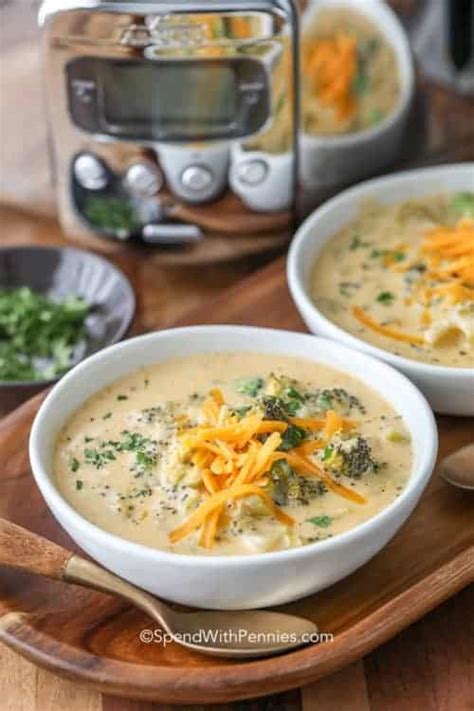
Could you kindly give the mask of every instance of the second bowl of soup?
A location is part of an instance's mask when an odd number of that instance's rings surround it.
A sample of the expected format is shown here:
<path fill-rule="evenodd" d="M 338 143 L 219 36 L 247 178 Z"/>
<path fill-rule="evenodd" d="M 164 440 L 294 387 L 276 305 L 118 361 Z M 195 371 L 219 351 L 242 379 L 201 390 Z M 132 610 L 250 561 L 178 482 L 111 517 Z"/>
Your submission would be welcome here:
<path fill-rule="evenodd" d="M 372 181 L 345 192 L 316 211 L 301 227 L 290 252 L 288 263 L 288 279 L 293 298 L 307 324 L 313 331 L 354 345 L 382 358 L 399 368 L 420 385 L 436 410 L 454 414 L 472 414 L 474 410 L 473 346 L 474 298 L 474 166 L 468 164 L 415 171 Z"/>

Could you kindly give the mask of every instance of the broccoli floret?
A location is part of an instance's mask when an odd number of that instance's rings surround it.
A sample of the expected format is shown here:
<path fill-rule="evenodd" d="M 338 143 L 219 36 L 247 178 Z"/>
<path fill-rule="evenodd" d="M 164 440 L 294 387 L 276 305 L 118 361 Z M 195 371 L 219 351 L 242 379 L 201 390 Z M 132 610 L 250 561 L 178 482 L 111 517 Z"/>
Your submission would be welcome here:
<path fill-rule="evenodd" d="M 262 408 L 265 419 L 269 420 L 288 421 L 288 416 L 283 401 L 279 398 L 274 396 L 263 396 L 259 402 L 260 407 Z"/>
<path fill-rule="evenodd" d="M 353 409 L 358 410 L 361 414 L 365 414 L 366 410 L 361 402 L 356 396 L 352 395 L 342 388 L 334 388 L 330 389 L 320 389 L 307 397 L 313 403 L 318 411 L 326 411 L 330 409 L 334 409 L 339 411 L 345 415 L 349 414 Z"/>
<path fill-rule="evenodd" d="M 368 472 L 375 472 L 379 470 L 381 465 L 374 461 L 369 443 L 363 437 L 359 436 L 332 445 L 332 450 L 329 454 L 325 449 L 325 466 L 335 473 L 338 473 L 348 477 L 358 479 Z"/>
<path fill-rule="evenodd" d="M 290 506 L 307 505 L 312 499 L 325 493 L 326 489 L 325 485 L 320 481 L 307 478 L 298 475 L 290 465 L 284 459 L 274 462 L 270 471 L 269 476 L 270 480 L 267 486 L 269 492 L 275 502 L 281 506 Z"/>

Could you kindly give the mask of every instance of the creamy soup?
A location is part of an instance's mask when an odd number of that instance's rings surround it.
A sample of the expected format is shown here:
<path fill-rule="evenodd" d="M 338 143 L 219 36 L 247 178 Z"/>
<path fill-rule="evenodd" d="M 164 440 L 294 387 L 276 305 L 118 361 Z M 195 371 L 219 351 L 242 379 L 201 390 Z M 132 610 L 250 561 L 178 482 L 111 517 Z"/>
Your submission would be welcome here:
<path fill-rule="evenodd" d="M 400 93 L 398 68 L 394 51 L 379 30 L 363 15 L 342 6 L 337 8 L 321 10 L 312 24 L 304 31 L 303 38 L 302 85 L 304 130 L 310 134 L 337 134 L 358 131 L 377 125 L 393 111 L 399 99 Z"/>
<path fill-rule="evenodd" d="M 361 207 L 359 217 L 348 225 L 326 244 L 315 264 L 312 279 L 312 295 L 317 306 L 329 319 L 349 332 L 376 346 L 408 358 L 445 366 L 470 367 L 474 365 L 473 338 L 474 310 L 474 193 L 459 193 L 454 195 L 438 195 L 419 201 L 411 201 L 387 206 L 375 203 L 367 203 Z"/>
<path fill-rule="evenodd" d="M 362 14 L 342 6 L 335 8 L 321 10 L 303 32 L 301 66 L 301 103 L 303 131 L 309 135 L 333 135 L 351 133 L 371 128 L 382 122 L 397 106 L 400 96 L 399 72 L 395 53 L 380 31 Z M 291 149 L 293 128 L 291 106 L 287 88 L 292 86 L 292 68 L 287 49 L 282 54 L 280 61 L 273 68 L 273 76 L 276 89 L 273 96 L 272 115 L 274 119 L 268 127 L 245 145 L 246 150 L 260 150 L 270 153 L 282 153 Z"/>
<path fill-rule="evenodd" d="M 399 496 L 410 474 L 412 457 L 409 436 L 400 416 L 368 386 L 344 373 L 305 360 L 248 353 L 196 355 L 161 363 L 123 378 L 90 399 L 72 417 L 58 437 L 54 460 L 54 472 L 59 490 L 76 510 L 99 527 L 129 540 L 172 552 L 198 554 L 249 554 L 301 546 L 339 534 L 374 516 Z"/>

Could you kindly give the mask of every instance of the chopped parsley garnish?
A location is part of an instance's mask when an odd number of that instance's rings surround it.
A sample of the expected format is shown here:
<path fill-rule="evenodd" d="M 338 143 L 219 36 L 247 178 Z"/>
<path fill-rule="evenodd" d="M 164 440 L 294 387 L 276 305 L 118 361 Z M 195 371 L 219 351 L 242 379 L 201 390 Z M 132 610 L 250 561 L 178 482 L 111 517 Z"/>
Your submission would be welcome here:
<path fill-rule="evenodd" d="M 326 461 L 330 459 L 332 455 L 334 450 L 333 446 L 329 445 L 327 445 L 324 449 L 323 451 L 322 460 Z"/>
<path fill-rule="evenodd" d="M 48 380 L 63 374 L 72 364 L 74 348 L 84 336 L 84 326 L 89 307 L 82 298 L 73 296 L 57 301 L 24 287 L 0 290 L 0 380 L 8 381 L 23 380 Z"/>
<path fill-rule="evenodd" d="M 123 394 L 119 394 L 116 399 L 118 400 L 116 401 L 123 401 L 128 400 L 128 396 Z"/>
<path fill-rule="evenodd" d="M 354 251 L 360 248 L 368 247 L 370 243 L 362 241 L 359 236 L 354 236 L 349 246 L 350 251 Z"/>
<path fill-rule="evenodd" d="M 254 378 L 249 378 L 240 380 L 237 384 L 237 390 L 239 393 L 248 395 L 252 397 L 255 397 L 264 385 L 264 380 L 258 376 Z"/>
<path fill-rule="evenodd" d="M 83 489 L 83 481 L 79 479 L 77 479 L 75 484 L 76 486 L 76 490 L 80 491 L 81 490 Z"/>
<path fill-rule="evenodd" d="M 390 257 L 391 260 L 395 262 L 400 262 L 406 259 L 406 255 L 403 251 L 399 250 L 377 249 L 373 249 L 370 254 L 370 257 L 373 259 L 383 257 Z"/>
<path fill-rule="evenodd" d="M 72 458 L 70 462 L 70 468 L 72 472 L 77 472 L 80 466 L 80 464 L 77 458 Z"/>
<path fill-rule="evenodd" d="M 451 202 L 451 207 L 455 213 L 455 214 L 460 216 L 474 219 L 474 192 L 461 192 L 454 195 Z"/>
<path fill-rule="evenodd" d="M 319 515 L 321 516 L 316 516 L 306 520 L 308 522 L 318 527 L 323 528 L 327 528 L 333 523 L 333 518 L 327 515 Z"/>
<path fill-rule="evenodd" d="M 394 294 L 388 291 L 382 291 L 377 295 L 376 300 L 377 302 L 385 304 L 391 304 L 395 298 Z"/>
<path fill-rule="evenodd" d="M 98 469 L 103 468 L 107 463 L 116 459 L 114 451 L 111 449 L 96 449 L 86 448 L 84 451 L 84 457 L 86 463 L 91 465 Z"/>
<path fill-rule="evenodd" d="M 113 414 L 110 410 L 109 412 L 105 413 L 102 419 L 105 420 L 107 420 L 111 418 Z"/>

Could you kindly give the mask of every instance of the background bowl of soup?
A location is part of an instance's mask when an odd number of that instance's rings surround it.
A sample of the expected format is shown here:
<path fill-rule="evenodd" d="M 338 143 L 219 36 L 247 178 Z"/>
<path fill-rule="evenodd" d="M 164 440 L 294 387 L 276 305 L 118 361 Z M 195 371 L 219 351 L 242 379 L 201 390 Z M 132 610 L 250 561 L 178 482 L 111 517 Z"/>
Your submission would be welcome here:
<path fill-rule="evenodd" d="M 466 362 L 464 367 L 451 366 L 418 360 L 403 356 L 389 350 L 389 345 L 374 345 L 337 324 L 315 304 L 313 279 L 316 265 L 326 245 L 341 231 L 358 217 L 361 207 L 367 201 L 373 200 L 383 205 L 389 205 L 438 196 L 474 193 L 474 166 L 472 163 L 429 168 L 405 172 L 369 181 L 343 192 L 320 207 L 299 228 L 289 252 L 287 274 L 289 287 L 294 301 L 304 321 L 313 333 L 327 337 L 363 351 L 383 360 L 401 371 L 420 387 L 436 412 L 460 415 L 474 415 L 474 375 L 471 362 Z M 357 267 L 347 272 L 348 282 L 364 282 L 364 275 Z M 369 239 L 367 234 L 360 234 L 354 245 L 354 256 L 359 252 L 356 247 Z M 371 251 L 384 251 L 384 242 L 382 234 L 378 245 L 371 245 Z M 355 292 L 349 298 L 350 303 L 357 303 Z M 380 296 L 399 297 L 388 291 Z"/>
<path fill-rule="evenodd" d="M 319 56 L 314 55 L 314 39 L 332 40 L 338 33 L 340 43 L 356 38 L 356 66 L 353 70 L 351 99 L 356 107 L 341 106 L 334 112 L 330 103 L 334 93 L 329 86 L 328 102 L 313 113 L 312 107 L 318 102 L 311 94 L 310 66 L 304 70 L 302 80 L 302 115 L 303 127 L 300 139 L 300 167 L 302 188 L 306 192 L 322 191 L 369 176 L 394 160 L 400 148 L 414 92 L 414 68 L 409 44 L 404 30 L 395 14 L 386 4 L 377 0 L 315 0 L 309 3 L 302 19 L 303 64 L 316 62 L 315 74 L 325 60 L 330 47 L 317 47 Z M 345 56 L 337 72 L 339 78 L 346 69 L 351 57 Z M 350 48 L 341 47 L 340 53 L 350 54 Z M 334 117 L 335 112 L 340 114 L 340 120 Z M 342 27 L 342 34 L 337 30 Z"/>
<path fill-rule="evenodd" d="M 163 331 L 134 338 L 100 352 L 75 368 L 52 390 L 42 405 L 33 425 L 30 442 L 30 459 L 35 480 L 48 506 L 58 521 L 80 547 L 107 568 L 144 589 L 170 600 L 197 607 L 228 609 L 254 608 L 284 603 L 305 596 L 330 585 L 351 573 L 370 559 L 390 540 L 412 511 L 429 480 L 436 456 L 437 444 L 436 426 L 429 406 L 417 389 L 403 376 L 385 364 L 336 343 L 304 334 L 236 326 L 201 326 Z M 181 356 L 206 355 L 211 370 L 214 356 L 241 354 L 241 362 L 248 355 L 262 354 L 269 358 L 294 358 L 335 369 L 374 391 L 401 417 L 411 442 L 411 465 L 405 485 L 391 503 L 363 523 L 335 536 L 299 547 L 249 555 L 191 555 L 162 550 L 127 539 L 118 532 L 112 533 L 96 525 L 72 506 L 60 491 L 53 472 L 56 443 L 66 423 L 92 397 L 121 378 L 156 363 L 170 364 Z M 78 476 L 75 465 L 71 476 Z"/>

